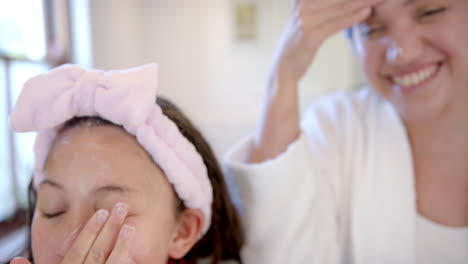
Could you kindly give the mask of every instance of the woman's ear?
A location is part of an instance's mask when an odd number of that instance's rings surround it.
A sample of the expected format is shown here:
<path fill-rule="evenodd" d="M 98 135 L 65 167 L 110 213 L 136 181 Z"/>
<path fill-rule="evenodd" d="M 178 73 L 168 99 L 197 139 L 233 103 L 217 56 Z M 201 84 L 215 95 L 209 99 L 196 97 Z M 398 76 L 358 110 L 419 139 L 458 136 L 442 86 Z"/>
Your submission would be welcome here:
<path fill-rule="evenodd" d="M 173 237 L 169 245 L 168 253 L 170 258 L 175 259 L 180 259 L 184 257 L 196 243 L 199 239 L 201 235 L 203 227 L 205 223 L 205 219 L 204 215 L 200 210 L 194 209 L 185 209 L 179 217 L 177 225 L 174 231 Z"/>

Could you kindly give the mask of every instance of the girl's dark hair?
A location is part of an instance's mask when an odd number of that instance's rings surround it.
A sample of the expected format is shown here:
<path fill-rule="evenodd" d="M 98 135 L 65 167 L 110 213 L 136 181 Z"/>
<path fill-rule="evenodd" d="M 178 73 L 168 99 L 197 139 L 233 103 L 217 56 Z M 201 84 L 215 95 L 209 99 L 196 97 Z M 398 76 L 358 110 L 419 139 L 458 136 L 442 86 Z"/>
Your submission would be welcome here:
<path fill-rule="evenodd" d="M 180 131 L 195 147 L 202 157 L 207 169 L 209 178 L 213 187 L 212 219 L 210 228 L 207 232 L 194 246 L 181 261 L 175 260 L 170 260 L 174 263 L 195 263 L 200 259 L 208 259 L 211 264 L 217 263 L 223 260 L 235 260 L 241 264 L 240 251 L 244 241 L 241 224 L 238 213 L 232 201 L 220 166 L 210 146 L 199 131 L 183 113 L 183 112 L 172 103 L 166 99 L 158 97 L 156 102 L 161 108 L 164 114 L 176 124 Z M 98 117 L 81 117 L 70 120 L 63 126 L 62 130 L 83 124 L 87 124 L 92 126 L 103 125 L 115 125 L 107 121 Z M 31 226 L 36 200 L 36 192 L 30 183 L 29 192 L 29 217 Z M 32 262 L 31 242 L 29 243 L 29 254 Z"/>

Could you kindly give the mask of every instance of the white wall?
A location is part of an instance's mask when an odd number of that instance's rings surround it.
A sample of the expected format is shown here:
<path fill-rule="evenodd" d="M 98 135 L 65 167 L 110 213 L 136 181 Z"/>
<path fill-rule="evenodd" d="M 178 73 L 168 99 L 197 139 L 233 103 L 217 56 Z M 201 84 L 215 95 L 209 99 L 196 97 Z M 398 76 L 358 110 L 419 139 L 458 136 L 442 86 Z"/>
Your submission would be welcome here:
<path fill-rule="evenodd" d="M 290 12 L 290 0 L 249 0 L 256 2 L 258 13 L 258 38 L 254 41 L 239 41 L 234 39 L 233 26 L 233 6 L 238 0 L 95 0 L 90 2 L 94 67 L 106 69 L 130 67 L 149 62 L 157 62 L 160 66 L 160 93 L 176 102 L 202 130 L 212 144 L 217 154 L 222 155 L 230 146 L 253 130 L 258 119 L 265 78 L 277 42 Z M 302 99 L 304 106 L 322 93 L 356 85 L 358 81 L 355 62 L 347 42 L 342 35 L 338 35 L 327 42 L 320 52 L 314 65 L 304 81 L 302 89 Z"/>

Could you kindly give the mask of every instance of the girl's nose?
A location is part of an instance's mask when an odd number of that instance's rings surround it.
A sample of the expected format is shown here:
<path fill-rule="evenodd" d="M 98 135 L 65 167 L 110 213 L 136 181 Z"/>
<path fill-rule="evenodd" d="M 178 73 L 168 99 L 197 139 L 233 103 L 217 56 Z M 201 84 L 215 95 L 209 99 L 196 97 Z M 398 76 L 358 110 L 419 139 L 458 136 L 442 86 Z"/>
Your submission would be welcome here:
<path fill-rule="evenodd" d="M 68 251 L 73 244 L 76 239 L 81 232 L 83 228 L 92 216 L 94 214 L 94 210 L 87 208 L 80 207 L 78 208 L 70 209 L 69 213 L 63 220 L 61 233 L 63 244 L 59 248 L 57 253 L 63 257 Z"/>

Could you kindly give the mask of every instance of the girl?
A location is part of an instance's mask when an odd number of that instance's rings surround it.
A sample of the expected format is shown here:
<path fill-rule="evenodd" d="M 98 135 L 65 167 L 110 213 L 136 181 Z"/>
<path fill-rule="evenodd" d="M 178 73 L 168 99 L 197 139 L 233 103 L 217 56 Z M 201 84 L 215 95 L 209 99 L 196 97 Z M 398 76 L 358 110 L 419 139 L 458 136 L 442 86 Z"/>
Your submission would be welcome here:
<path fill-rule="evenodd" d="M 352 263 L 358 264 L 389 263 L 468 263 L 468 61 L 468 0 L 296 0 L 292 16 L 274 62 L 267 87 L 262 121 L 259 125 L 255 137 L 237 147 L 227 157 L 227 166 L 236 176 L 245 207 L 246 247 L 243 252 L 244 262 L 251 263 Z M 360 61 L 370 87 L 357 92 L 339 93 L 323 99 L 310 107 L 300 123 L 298 100 L 298 85 L 320 46 L 331 35 L 350 27 L 351 42 Z"/>
<path fill-rule="evenodd" d="M 33 216 L 31 224 L 31 261 L 37 264 L 45 263 L 198 263 L 202 260 L 218 263 L 224 260 L 240 261 L 239 254 L 242 238 L 238 217 L 227 191 L 221 171 L 211 149 L 200 133 L 174 105 L 159 97 L 156 103 L 156 65 L 148 65 L 125 71 L 89 71 L 73 65 L 66 65 L 32 79 L 26 83 L 10 119 L 11 127 L 17 132 L 38 131 L 35 147 L 35 172 L 33 178 Z M 23 259 L 15 259 L 12 263 L 31 263 Z"/>

